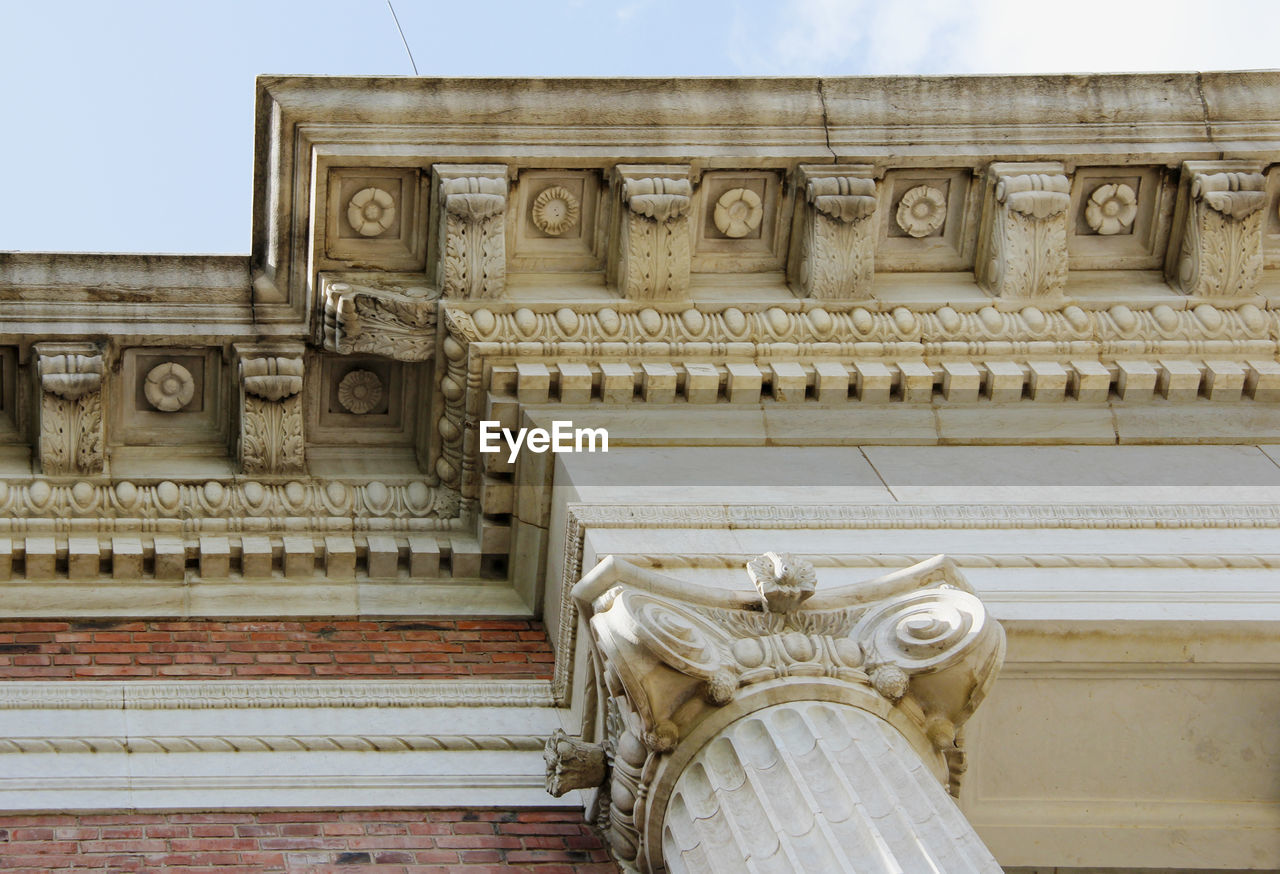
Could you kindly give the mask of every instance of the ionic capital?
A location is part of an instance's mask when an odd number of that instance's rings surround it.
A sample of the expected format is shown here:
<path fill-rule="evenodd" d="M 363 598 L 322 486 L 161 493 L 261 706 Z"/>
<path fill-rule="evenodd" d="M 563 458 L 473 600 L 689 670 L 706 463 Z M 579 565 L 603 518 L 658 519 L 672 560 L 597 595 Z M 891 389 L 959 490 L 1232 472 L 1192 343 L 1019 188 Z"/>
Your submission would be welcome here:
<path fill-rule="evenodd" d="M 963 768 L 956 732 L 983 698 L 1003 660 L 1004 635 L 951 562 L 941 556 L 887 576 L 823 593 L 816 592 L 813 566 L 792 555 L 769 553 L 748 564 L 755 590 L 708 589 L 669 578 L 613 558 L 604 559 L 572 591 L 590 631 L 600 713 L 595 721 L 596 740 L 609 752 L 608 788 L 597 796 L 614 851 L 623 865 L 651 871 L 663 864 L 663 819 L 672 814 L 685 823 L 687 816 L 665 806 L 690 785 L 684 772 L 710 743 L 741 736 L 745 719 L 766 709 L 799 708 L 791 715 L 776 713 L 760 722 L 761 730 L 786 732 L 791 722 L 810 720 L 800 734 L 821 733 L 823 720 L 842 726 L 837 731 L 878 738 L 874 743 L 907 750 L 901 767 L 931 772 L 938 781 L 927 791 L 945 799 L 944 785 L 953 786 Z M 949 846 L 948 831 L 927 840 Z M 801 783 L 808 765 L 793 765 Z M 759 823 L 760 828 L 781 828 L 780 823 Z M 776 737 L 767 744 L 790 742 Z"/>

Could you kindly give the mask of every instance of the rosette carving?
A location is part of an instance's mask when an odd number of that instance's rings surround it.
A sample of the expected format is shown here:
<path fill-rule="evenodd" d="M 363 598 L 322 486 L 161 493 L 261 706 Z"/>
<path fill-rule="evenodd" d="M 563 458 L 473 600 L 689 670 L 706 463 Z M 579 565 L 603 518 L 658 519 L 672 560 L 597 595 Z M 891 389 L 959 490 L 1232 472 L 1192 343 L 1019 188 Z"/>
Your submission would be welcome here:
<path fill-rule="evenodd" d="M 1179 255 L 1171 270 L 1171 278 L 1184 293 L 1208 296 L 1236 296 L 1251 293 L 1261 276 L 1264 207 L 1266 203 L 1265 180 L 1260 172 L 1197 172 L 1190 162 L 1184 172 L 1192 172 Z"/>
<path fill-rule="evenodd" d="M 718 230 L 727 237 L 736 239 L 744 237 L 760 228 L 763 218 L 763 206 L 759 195 L 750 189 L 736 188 L 725 192 L 717 201 L 713 215 L 713 219 Z"/>
<path fill-rule="evenodd" d="M 147 401 L 157 410 L 163 412 L 176 412 L 187 406 L 194 399 L 195 383 L 191 373 L 183 366 L 175 362 L 165 362 L 150 369 L 145 377 L 144 392 Z"/>
<path fill-rule="evenodd" d="M 875 226 L 870 219 L 877 207 L 877 184 L 870 176 L 871 169 L 854 166 L 835 171 L 827 167 L 802 167 L 807 208 L 802 229 L 797 271 L 794 278 L 806 296 L 827 299 L 869 297 L 874 271 Z"/>
<path fill-rule="evenodd" d="M 442 207 L 439 247 L 439 283 L 443 296 L 454 298 L 488 298 L 500 296 L 505 288 L 506 253 L 505 248 L 505 213 L 507 198 L 506 168 L 502 166 L 450 167 L 446 165 L 435 168 L 440 180 L 440 200 Z"/>
<path fill-rule="evenodd" d="M 1067 278 L 1067 211 L 1070 204 L 1070 179 L 1061 172 L 1040 172 L 1046 165 L 1021 165 L 998 164 L 991 167 L 992 185 L 980 238 L 977 266 L 979 281 L 995 296 L 1009 298 L 1041 297 L 1061 294 Z"/>
<path fill-rule="evenodd" d="M 1137 212 L 1137 196 L 1131 186 L 1123 183 L 1103 184 L 1092 192 L 1085 209 L 1085 218 L 1090 228 L 1100 235 L 1115 235 L 1131 231 Z"/>
<path fill-rule="evenodd" d="M 577 198 L 563 186 L 552 186 L 540 192 L 533 202 L 531 213 L 533 223 L 538 229 L 549 236 L 559 236 L 575 227 L 579 221 L 580 207 Z"/>
<path fill-rule="evenodd" d="M 898 225 L 909 235 L 916 238 L 926 237 L 938 231 L 945 223 L 947 211 L 947 197 L 940 189 L 927 185 L 919 185 L 907 191 L 900 201 L 895 216 Z"/>
<path fill-rule="evenodd" d="M 388 230 L 395 223 L 396 211 L 395 200 L 389 192 L 377 187 L 369 187 L 357 191 L 349 201 L 347 212 L 348 222 L 359 235 L 369 237 L 377 236 Z"/>
<path fill-rule="evenodd" d="M 691 260 L 688 214 L 692 201 L 692 186 L 688 179 L 649 175 L 644 167 L 619 169 L 622 177 L 620 187 L 623 210 L 619 250 L 616 255 L 618 284 L 629 299 L 678 299 L 684 297 L 688 288 Z"/>
<path fill-rule="evenodd" d="M 373 410 L 381 400 L 384 392 L 382 382 L 377 374 L 369 370 L 357 369 L 346 374 L 338 384 L 338 400 L 344 409 L 355 415 L 364 415 Z"/>

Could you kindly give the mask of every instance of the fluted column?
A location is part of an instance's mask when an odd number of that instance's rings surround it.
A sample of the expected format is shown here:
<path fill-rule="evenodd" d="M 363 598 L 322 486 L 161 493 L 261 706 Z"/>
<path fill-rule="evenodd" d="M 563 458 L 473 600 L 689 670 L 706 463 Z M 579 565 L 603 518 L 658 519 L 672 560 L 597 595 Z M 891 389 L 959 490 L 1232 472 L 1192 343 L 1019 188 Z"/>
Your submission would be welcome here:
<path fill-rule="evenodd" d="M 553 739 L 547 747 L 548 787 L 557 794 L 576 788 L 592 790 L 592 808 L 624 871 L 953 872 L 1000 872 L 1000 868 L 952 800 L 965 765 L 957 731 L 984 697 L 1004 657 L 1004 635 L 950 561 L 941 556 L 887 576 L 817 595 L 813 565 L 792 556 L 770 552 L 746 564 L 755 591 L 708 590 L 607 557 L 572 592 L 589 628 L 594 688 L 582 740 Z M 583 768 L 596 749 L 605 767 Z"/>
<path fill-rule="evenodd" d="M 666 810 L 662 838 L 663 858 L 669 874 L 756 870 L 808 872 L 856 871 L 860 874 L 900 874 L 904 872 L 945 872 L 949 874 L 997 873 L 1001 870 L 943 787 L 901 733 L 886 721 L 856 706 L 820 701 L 775 704 L 734 721 L 698 751 L 677 778 Z"/>

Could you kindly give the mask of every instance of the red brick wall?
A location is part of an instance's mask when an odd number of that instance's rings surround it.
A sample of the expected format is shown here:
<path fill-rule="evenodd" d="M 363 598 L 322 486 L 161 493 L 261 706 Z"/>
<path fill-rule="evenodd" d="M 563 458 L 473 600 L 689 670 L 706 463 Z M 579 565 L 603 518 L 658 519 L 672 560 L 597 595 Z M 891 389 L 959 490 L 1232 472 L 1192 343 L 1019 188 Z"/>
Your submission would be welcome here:
<path fill-rule="evenodd" d="M 0 815 L 0 871 L 36 874 L 65 871 L 163 872 L 225 874 L 268 872 L 354 874 L 421 874 L 462 870 L 466 874 L 535 872 L 539 874 L 613 874 L 617 871 L 596 835 L 583 823 L 581 811 L 547 810 L 430 810 Z"/>
<path fill-rule="evenodd" d="M 177 621 L 149 620 L 0 620 L 0 679 L 102 679 L 157 678 L 173 680 L 201 678 L 341 677 L 400 678 L 550 678 L 554 657 L 541 622 L 514 620 L 451 620 L 379 621 L 354 619 L 256 620 L 193 619 Z"/>

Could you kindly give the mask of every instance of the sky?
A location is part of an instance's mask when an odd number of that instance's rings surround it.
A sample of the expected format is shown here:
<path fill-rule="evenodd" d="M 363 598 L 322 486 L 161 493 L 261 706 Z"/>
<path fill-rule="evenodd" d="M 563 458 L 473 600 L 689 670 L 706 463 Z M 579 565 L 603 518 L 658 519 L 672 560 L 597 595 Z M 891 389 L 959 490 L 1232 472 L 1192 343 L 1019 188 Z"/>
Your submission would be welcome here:
<path fill-rule="evenodd" d="M 0 211 L 0 251 L 247 253 L 250 239 L 254 81 L 258 74 L 413 75 L 413 69 L 385 0 L 0 0 L 0 167 L 9 207 Z M 421 76 L 634 76 L 930 74 L 1252 69 L 1280 67 L 1280 0 L 1078 0 L 1053 4 L 1030 0 L 779 0 L 730 3 L 693 0 L 554 0 L 442 2 L 435 0 L 391 0 Z"/>

